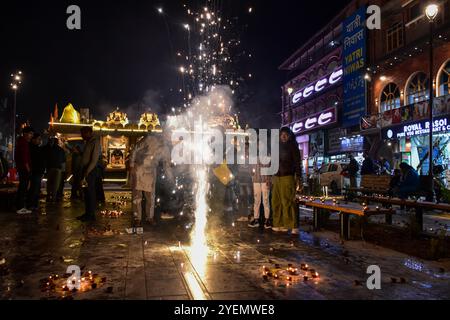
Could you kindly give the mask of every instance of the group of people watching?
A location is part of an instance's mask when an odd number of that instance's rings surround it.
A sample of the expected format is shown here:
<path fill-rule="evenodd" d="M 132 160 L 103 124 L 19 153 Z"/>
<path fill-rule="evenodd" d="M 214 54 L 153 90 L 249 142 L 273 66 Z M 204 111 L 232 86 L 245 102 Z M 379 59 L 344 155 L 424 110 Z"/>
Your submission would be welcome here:
<path fill-rule="evenodd" d="M 22 131 L 22 135 L 18 138 L 15 151 L 15 162 L 19 178 L 19 184 L 16 201 L 17 214 L 28 214 L 39 210 L 39 202 L 43 177 L 47 177 L 46 188 L 47 193 L 46 202 L 50 204 L 62 201 L 67 177 L 67 153 L 71 153 L 72 192 L 71 196 L 72 200 L 85 198 L 86 213 L 78 220 L 95 220 L 95 212 L 97 205 L 97 200 L 104 201 L 100 195 L 104 192 L 101 186 L 101 170 L 99 170 L 100 143 L 93 135 L 92 128 L 82 128 L 81 133 L 85 143 L 83 149 L 79 146 L 71 148 L 67 146 L 61 146 L 58 138 L 54 136 L 49 138 L 47 144 L 43 146 L 43 138 L 41 134 L 36 132 L 30 127 L 25 127 Z M 82 181 L 86 181 L 85 192 L 82 192 Z"/>
<path fill-rule="evenodd" d="M 366 153 L 360 170 L 358 163 L 352 155 L 349 156 L 350 162 L 345 171 L 350 180 L 350 188 L 357 188 L 357 177 L 359 170 L 362 176 L 367 175 L 381 175 L 386 174 L 391 176 L 389 194 L 404 199 L 417 192 L 420 185 L 419 173 L 411 166 L 404 162 L 399 165 L 399 169 L 392 170 L 389 161 L 382 156 L 379 161 L 375 161 Z"/>
<path fill-rule="evenodd" d="M 291 234 L 299 234 L 299 208 L 295 201 L 296 193 L 301 191 L 303 186 L 302 181 L 302 176 L 301 155 L 294 135 L 289 128 L 282 128 L 280 132 L 279 155 L 279 168 L 277 173 L 273 176 L 265 176 L 261 175 L 262 164 L 250 166 L 250 173 L 252 177 L 254 201 L 253 217 L 249 223 L 249 227 L 255 228 L 260 226 L 260 211 L 262 202 L 264 210 L 264 229 L 271 229 L 276 232 L 291 232 Z M 269 216 L 272 210 L 272 222 Z"/>

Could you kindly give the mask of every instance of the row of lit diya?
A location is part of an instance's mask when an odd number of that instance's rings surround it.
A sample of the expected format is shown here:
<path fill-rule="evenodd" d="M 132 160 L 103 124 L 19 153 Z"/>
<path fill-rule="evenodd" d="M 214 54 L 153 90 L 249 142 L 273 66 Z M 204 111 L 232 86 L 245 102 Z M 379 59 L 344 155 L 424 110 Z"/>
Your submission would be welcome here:
<path fill-rule="evenodd" d="M 286 280 L 288 283 L 293 282 L 297 282 L 302 280 L 306 282 L 310 279 L 319 280 L 319 274 L 316 270 L 312 269 L 306 264 L 301 264 L 299 268 L 294 268 L 292 264 L 288 264 L 288 268 L 282 268 L 279 264 L 275 264 L 275 268 L 270 268 L 263 265 L 263 279 L 267 280 L 270 278 L 277 280 Z"/>
<path fill-rule="evenodd" d="M 330 200 L 332 201 L 334 205 L 336 205 L 340 204 L 340 201 L 341 197 L 320 197 L 306 196 L 301 195 L 297 196 L 297 198 L 298 201 L 306 201 L 313 202 L 317 200 L 318 200 L 322 203 L 326 203 L 325 202 Z"/>
<path fill-rule="evenodd" d="M 106 283 L 106 277 L 101 277 L 97 274 L 95 274 L 91 271 L 88 271 L 79 277 L 73 274 L 65 274 L 61 276 L 57 274 L 51 275 L 48 277 L 40 280 L 40 286 L 41 292 L 54 293 L 58 294 L 63 296 L 67 294 L 72 294 L 80 292 L 82 293 L 97 289 Z"/>
<path fill-rule="evenodd" d="M 124 215 L 124 212 L 121 210 L 103 210 L 102 212 L 101 210 L 101 215 L 106 218 L 117 219 Z"/>
<path fill-rule="evenodd" d="M 340 202 L 340 198 L 336 197 L 330 198 L 323 197 L 318 198 L 318 199 L 321 203 L 325 203 L 328 200 L 332 200 L 333 204 L 334 205 L 338 205 L 342 202 Z M 312 202 L 317 200 L 317 198 L 310 196 L 299 196 L 297 197 L 298 201 L 308 201 Z M 360 204 L 362 206 L 364 211 L 368 211 L 370 209 L 367 203 L 364 202 Z M 381 210 L 379 206 L 378 206 L 374 209 L 378 210 Z M 346 204 L 349 202 L 345 201 Z"/>

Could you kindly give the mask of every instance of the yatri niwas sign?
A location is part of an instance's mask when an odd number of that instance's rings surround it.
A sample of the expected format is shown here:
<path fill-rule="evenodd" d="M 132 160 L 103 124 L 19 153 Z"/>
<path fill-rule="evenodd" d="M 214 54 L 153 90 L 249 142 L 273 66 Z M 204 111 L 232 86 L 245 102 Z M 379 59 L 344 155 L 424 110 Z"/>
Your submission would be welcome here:
<path fill-rule="evenodd" d="M 302 100 L 311 97 L 315 94 L 320 92 L 329 87 L 337 83 L 342 80 L 343 74 L 343 68 L 339 68 L 327 76 L 310 84 L 303 88 L 293 93 L 291 97 L 292 104 L 297 104 Z"/>
<path fill-rule="evenodd" d="M 314 114 L 295 123 L 290 126 L 294 134 L 297 134 L 309 131 L 336 123 L 337 121 L 337 115 L 336 108 L 331 108 L 318 113 Z"/>
<path fill-rule="evenodd" d="M 366 12 L 366 8 L 362 7 L 343 22 L 343 28 L 344 45 L 343 52 L 343 75 L 344 97 L 342 123 L 343 127 L 349 127 L 358 125 L 362 116 L 366 114 L 366 85 L 364 77 L 364 71 L 366 63 L 366 32 L 365 28 Z"/>

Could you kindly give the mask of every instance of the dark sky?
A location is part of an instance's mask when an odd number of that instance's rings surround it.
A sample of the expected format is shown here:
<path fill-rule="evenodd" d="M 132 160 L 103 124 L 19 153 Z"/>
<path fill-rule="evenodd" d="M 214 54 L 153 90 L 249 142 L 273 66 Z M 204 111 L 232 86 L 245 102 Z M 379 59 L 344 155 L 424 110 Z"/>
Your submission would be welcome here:
<path fill-rule="evenodd" d="M 186 31 L 181 27 L 185 21 L 182 3 L 204 4 L 205 0 L 181 1 L 122 0 L 48 1 L 2 1 L 0 16 L 1 57 L 0 62 L 0 98 L 12 97 L 9 85 L 11 73 L 18 69 L 24 72 L 25 80 L 18 97 L 18 112 L 22 119 L 29 118 L 35 127 L 44 128 L 56 102 L 61 109 L 70 101 L 78 108 L 86 106 L 91 108 L 98 119 L 106 118 L 106 112 L 117 106 L 128 111 L 139 113 L 142 106 L 150 104 L 161 113 L 170 108 L 179 98 L 171 89 L 178 89 L 180 78 L 171 51 L 164 21 L 156 11 L 159 6 L 164 7 L 171 32 L 170 40 L 176 50 L 185 46 Z M 224 15 L 239 16 L 240 24 L 249 26 L 241 33 L 242 49 L 253 54 L 252 62 L 246 67 L 255 76 L 247 85 L 253 96 L 245 105 L 239 106 L 243 118 L 249 120 L 253 126 L 277 126 L 281 120 L 277 114 L 280 110 L 280 88 L 286 77 L 277 67 L 350 1 L 346 0 L 320 1 L 281 0 L 223 0 Z M 72 4 L 80 5 L 82 12 L 82 31 L 69 31 L 66 27 L 66 8 Z M 250 16 L 246 11 L 251 6 L 255 10 Z"/>

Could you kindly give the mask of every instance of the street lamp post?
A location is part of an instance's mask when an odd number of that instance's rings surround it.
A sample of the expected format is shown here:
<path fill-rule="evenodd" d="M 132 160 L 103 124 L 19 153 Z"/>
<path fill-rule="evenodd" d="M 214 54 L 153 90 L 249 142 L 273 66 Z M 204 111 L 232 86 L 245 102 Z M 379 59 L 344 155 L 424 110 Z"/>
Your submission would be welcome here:
<path fill-rule="evenodd" d="M 429 72 L 429 109 L 430 107 L 429 116 L 430 129 L 429 138 L 429 171 L 428 173 L 431 186 L 430 192 L 433 193 L 433 114 L 434 92 L 433 82 L 434 76 L 434 72 L 433 68 L 434 60 L 433 41 L 434 27 L 434 23 L 439 11 L 438 5 L 434 4 L 429 4 L 425 10 L 425 14 L 429 21 L 430 30 L 429 35 L 429 61 L 430 65 Z"/>
<path fill-rule="evenodd" d="M 13 112 L 12 131 L 12 158 L 13 164 L 14 166 L 15 156 L 16 137 L 16 133 L 17 103 L 17 92 L 19 89 L 20 85 L 22 82 L 22 73 L 23 72 L 19 71 L 16 73 L 11 75 L 12 80 L 11 84 L 11 88 L 14 92 Z"/>

